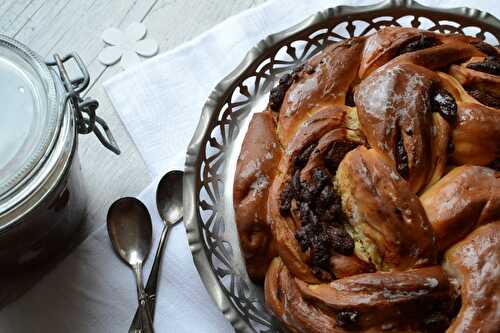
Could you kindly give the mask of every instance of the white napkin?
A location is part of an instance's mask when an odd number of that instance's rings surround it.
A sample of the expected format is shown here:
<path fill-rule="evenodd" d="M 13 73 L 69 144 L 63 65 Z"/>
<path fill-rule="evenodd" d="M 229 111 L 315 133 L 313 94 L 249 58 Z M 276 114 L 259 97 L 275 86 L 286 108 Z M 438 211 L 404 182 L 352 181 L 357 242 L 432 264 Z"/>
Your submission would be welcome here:
<path fill-rule="evenodd" d="M 104 84 L 109 96 L 156 180 L 166 170 L 183 168 L 186 148 L 197 124 L 202 106 L 213 87 L 239 63 L 248 50 L 267 35 L 282 30 L 323 9 L 342 4 L 367 4 L 375 1 L 289 0 L 273 0 L 229 19 L 185 45 L 160 55 L 114 77 Z M 118 260 L 112 251 L 106 231 L 104 227 L 96 231 L 59 265 L 22 298 L 0 311 L 0 332 L 30 333 L 43 332 L 65 333 L 96 332 L 127 332 L 135 307 L 135 287 L 132 274 L 124 264 Z M 164 259 L 157 304 L 155 323 L 158 332 L 231 332 L 231 328 L 213 304 L 202 284 L 192 261 L 183 226 L 179 225 L 171 233 Z M 429 1 L 421 2 L 435 6 L 451 7 L 472 5 L 498 16 L 500 12 L 500 5 L 493 1 Z M 152 213 L 155 237 L 159 237 L 161 225 L 154 203 L 155 180 L 140 196 Z M 148 272 L 155 251 L 152 251 L 145 271 Z"/>

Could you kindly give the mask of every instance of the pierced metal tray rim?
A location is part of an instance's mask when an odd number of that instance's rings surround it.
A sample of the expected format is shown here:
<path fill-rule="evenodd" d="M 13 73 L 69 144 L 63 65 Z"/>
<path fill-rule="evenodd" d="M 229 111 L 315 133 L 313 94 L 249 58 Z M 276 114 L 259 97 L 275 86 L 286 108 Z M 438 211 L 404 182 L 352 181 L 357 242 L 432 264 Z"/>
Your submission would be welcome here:
<path fill-rule="evenodd" d="M 240 78 L 252 68 L 259 65 L 259 59 L 263 58 L 278 47 L 284 41 L 305 30 L 336 16 L 345 16 L 364 13 L 394 15 L 394 11 L 406 11 L 408 15 L 421 13 L 444 14 L 469 23 L 480 21 L 484 25 L 496 30 L 500 29 L 500 21 L 490 13 L 467 7 L 443 8 L 437 8 L 426 6 L 412 0 L 387 0 L 376 4 L 360 6 L 350 6 L 342 5 L 322 10 L 285 30 L 269 35 L 263 39 L 247 53 L 242 62 L 213 89 L 203 107 L 199 122 L 188 148 L 186 157 L 183 187 L 184 213 L 184 223 L 187 234 L 189 246 L 193 256 L 193 261 L 206 288 L 215 303 L 237 332 L 256 332 L 239 314 L 237 310 L 223 290 L 211 266 L 210 261 L 206 252 L 201 229 L 201 221 L 197 211 L 200 204 L 198 193 L 201 184 L 200 173 L 202 151 L 205 147 L 203 143 L 211 132 L 210 124 L 216 119 L 221 108 L 237 86 Z"/>

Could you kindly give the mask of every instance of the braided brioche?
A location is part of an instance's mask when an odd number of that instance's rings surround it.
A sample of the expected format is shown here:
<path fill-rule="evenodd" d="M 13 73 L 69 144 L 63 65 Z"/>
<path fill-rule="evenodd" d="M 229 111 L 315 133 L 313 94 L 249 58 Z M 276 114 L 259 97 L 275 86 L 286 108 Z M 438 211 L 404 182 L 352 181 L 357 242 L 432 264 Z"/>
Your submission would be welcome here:
<path fill-rule="evenodd" d="M 500 325 L 500 247 L 500 53 L 496 48 L 476 38 L 455 34 L 441 34 L 410 28 L 387 27 L 372 35 L 354 38 L 329 46 L 285 76 L 271 92 L 267 110 L 253 115 L 239 156 L 234 183 L 234 204 L 238 231 L 248 273 L 255 282 L 264 284 L 266 304 L 290 332 L 497 332 Z"/>

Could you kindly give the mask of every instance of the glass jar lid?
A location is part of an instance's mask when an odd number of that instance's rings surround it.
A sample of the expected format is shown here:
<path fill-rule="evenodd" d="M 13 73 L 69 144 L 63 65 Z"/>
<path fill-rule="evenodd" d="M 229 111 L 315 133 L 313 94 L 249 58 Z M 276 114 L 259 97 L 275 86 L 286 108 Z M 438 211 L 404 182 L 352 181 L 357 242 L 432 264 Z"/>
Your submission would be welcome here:
<path fill-rule="evenodd" d="M 49 153 L 58 135 L 63 109 L 58 101 L 55 83 L 47 66 L 37 55 L 23 45 L 7 37 L 0 35 L 0 100 L 2 104 L 2 111 L 0 115 L 0 201 L 12 191 L 22 184 L 42 165 L 45 158 Z"/>

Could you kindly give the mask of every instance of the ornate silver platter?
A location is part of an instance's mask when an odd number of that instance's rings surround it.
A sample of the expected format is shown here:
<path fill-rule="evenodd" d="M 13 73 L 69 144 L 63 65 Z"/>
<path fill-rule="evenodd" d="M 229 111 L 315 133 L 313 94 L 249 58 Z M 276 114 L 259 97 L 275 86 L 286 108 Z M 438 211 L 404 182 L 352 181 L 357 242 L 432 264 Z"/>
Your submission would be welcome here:
<path fill-rule="evenodd" d="M 411 0 L 390 0 L 370 6 L 355 7 L 341 6 L 327 9 L 284 31 L 269 36 L 252 49 L 237 68 L 217 85 L 205 104 L 198 127 L 190 144 L 187 155 L 184 182 L 184 219 L 195 264 L 206 287 L 217 305 L 238 332 L 279 332 L 283 330 L 265 307 L 261 289 L 249 280 L 241 253 L 235 224 L 232 197 L 234 172 L 242 141 L 252 114 L 263 110 L 267 103 L 269 91 L 281 76 L 328 45 L 351 37 L 369 34 L 385 26 L 411 26 L 445 33 L 456 32 L 479 37 L 494 45 L 498 45 L 500 38 L 500 21 L 490 14 L 469 8 L 442 9 L 426 7 Z"/>

